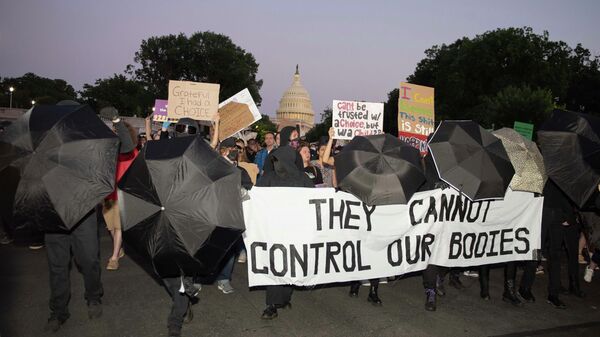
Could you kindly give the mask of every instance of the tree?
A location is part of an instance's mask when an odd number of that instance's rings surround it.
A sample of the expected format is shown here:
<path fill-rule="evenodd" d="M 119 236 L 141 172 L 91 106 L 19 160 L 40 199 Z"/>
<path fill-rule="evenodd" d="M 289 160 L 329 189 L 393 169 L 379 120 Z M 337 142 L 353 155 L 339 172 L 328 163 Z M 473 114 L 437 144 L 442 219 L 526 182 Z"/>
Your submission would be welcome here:
<path fill-rule="evenodd" d="M 146 89 L 141 82 L 134 79 L 130 79 L 123 75 L 114 74 L 112 77 L 105 79 L 99 79 L 95 81 L 94 85 L 84 84 L 81 96 L 84 101 L 97 111 L 106 106 L 112 106 L 116 107 L 120 115 L 127 116 L 137 116 L 144 117 L 150 112 L 154 102 L 154 98 Z"/>
<path fill-rule="evenodd" d="M 259 143 L 261 143 L 264 141 L 264 137 L 267 132 L 277 132 L 277 126 L 270 119 L 269 115 L 262 114 L 262 118 L 256 122 L 250 127 L 252 131 L 256 132 L 257 134 L 256 138 Z"/>
<path fill-rule="evenodd" d="M 306 134 L 306 140 L 310 142 L 315 142 L 320 140 L 324 136 L 328 136 L 328 131 L 332 124 L 332 108 L 328 107 L 327 106 L 321 114 L 321 122 L 313 126 Z"/>
<path fill-rule="evenodd" d="M 598 57 L 591 58 L 589 50 L 578 45 L 574 50 L 562 41 L 551 41 L 547 32 L 540 35 L 534 33 L 530 27 L 499 29 L 487 32 L 472 39 L 462 38 L 449 45 L 434 46 L 426 51 L 426 57 L 419 62 L 414 72 L 407 80 L 411 83 L 435 87 L 436 92 L 435 107 L 437 120 L 450 119 L 472 119 L 480 122 L 488 128 L 493 123 L 509 125 L 508 116 L 503 116 L 509 106 L 513 107 L 521 103 L 537 107 L 546 106 L 548 93 L 558 104 L 566 104 L 566 108 L 579 110 L 579 106 L 585 106 L 587 111 L 594 110 L 598 112 L 600 85 L 599 64 Z M 539 111 L 528 111 L 520 109 L 520 114 L 509 116 L 518 120 L 531 120 L 539 122 Z M 487 108 L 498 108 L 493 114 L 488 113 Z M 525 101 L 525 94 L 531 94 L 536 96 Z"/>
<path fill-rule="evenodd" d="M 200 82 L 220 83 L 220 102 L 247 87 L 258 106 L 262 99 L 259 93 L 263 80 L 256 80 L 258 66 L 253 55 L 233 43 L 229 37 L 211 32 L 196 32 L 188 38 L 184 34 L 153 37 L 142 41 L 140 48 L 135 54 L 134 61 L 140 65 L 136 70 L 128 66 L 128 71 L 133 71 L 139 80 L 145 83 L 152 94 L 157 98 L 167 98 L 168 80 L 184 80 Z"/>
<path fill-rule="evenodd" d="M 474 108 L 475 113 L 480 116 L 480 123 L 487 125 L 492 125 L 495 129 L 503 127 L 513 128 L 514 121 L 528 122 L 539 126 L 548 116 L 550 112 L 554 107 L 550 90 L 546 89 L 532 89 L 527 86 L 518 87 L 512 86 L 508 86 L 493 96 L 483 96 L 481 99 L 481 104 Z"/>
<path fill-rule="evenodd" d="M 75 100 L 77 96 L 73 87 L 64 80 L 60 79 L 53 79 L 41 77 L 31 73 L 27 73 L 22 76 L 15 78 L 5 78 L 0 80 L 0 106 L 8 107 L 10 104 L 10 94 L 8 90 L 11 86 L 15 88 L 12 99 L 12 106 L 15 108 L 30 108 L 32 105 L 32 100 L 39 104 L 54 104 L 62 100 Z"/>

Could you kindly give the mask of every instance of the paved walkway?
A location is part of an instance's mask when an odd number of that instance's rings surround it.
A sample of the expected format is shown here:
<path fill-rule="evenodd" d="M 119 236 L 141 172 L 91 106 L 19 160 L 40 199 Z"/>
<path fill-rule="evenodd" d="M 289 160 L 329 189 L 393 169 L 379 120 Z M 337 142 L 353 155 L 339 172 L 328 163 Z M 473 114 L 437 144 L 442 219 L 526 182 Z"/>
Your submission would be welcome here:
<path fill-rule="evenodd" d="M 492 269 L 490 292 L 493 299 L 488 302 L 480 300 L 478 280 L 474 278 L 462 277 L 467 288 L 461 291 L 449 288 L 445 297 L 439 299 L 437 312 L 426 312 L 423 307 L 424 297 L 420 275 L 414 275 L 380 286 L 380 294 L 385 304 L 381 307 L 374 307 L 365 300 L 369 288 L 362 287 L 359 298 L 349 298 L 347 285 L 331 285 L 295 291 L 292 301 L 293 309 L 280 310 L 279 317 L 272 321 L 261 320 L 260 315 L 264 307 L 264 290 L 248 290 L 245 264 L 236 264 L 232 283 L 236 290 L 234 294 L 224 295 L 213 285 L 203 286 L 198 304 L 194 306 L 195 319 L 184 327 L 183 336 L 439 336 L 598 336 L 600 332 L 600 272 L 590 285 L 582 281 L 583 289 L 589 295 L 583 300 L 568 296 L 561 297 L 569 309 L 558 310 L 545 303 L 546 275 L 537 278 L 534 291 L 539 301 L 521 308 L 515 308 L 501 301 L 502 287 L 502 268 Z M 66 337 L 141 337 L 166 336 L 166 319 L 170 306 L 170 299 L 164 290 L 145 271 L 126 256 L 121 262 L 121 269 L 113 272 L 103 271 L 102 276 L 105 292 L 103 299 L 104 316 L 97 320 L 89 321 L 83 295 L 83 281 L 75 267 L 72 272 L 72 297 L 70 305 L 71 317 L 55 336 Z M 46 256 L 45 249 L 34 251 L 11 245 L 2 245 L 0 249 L 0 337 L 46 336 L 43 331 L 48 313 L 47 304 L 49 293 Z M 111 248 L 110 238 L 105 235 L 101 239 L 103 266 Z"/>

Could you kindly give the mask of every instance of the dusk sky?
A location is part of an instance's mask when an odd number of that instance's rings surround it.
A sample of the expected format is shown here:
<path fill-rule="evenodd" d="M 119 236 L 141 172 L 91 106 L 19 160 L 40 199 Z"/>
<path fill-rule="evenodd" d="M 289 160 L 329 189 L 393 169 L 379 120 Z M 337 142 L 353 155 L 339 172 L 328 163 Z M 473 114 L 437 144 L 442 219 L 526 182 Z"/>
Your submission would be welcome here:
<path fill-rule="evenodd" d="M 189 35 L 197 31 L 211 31 L 227 35 L 238 45 L 254 55 L 259 65 L 258 78 L 263 79 L 261 113 L 274 115 L 282 94 L 291 83 L 296 64 L 300 65 L 303 84 L 310 93 L 317 123 L 323 110 L 334 99 L 375 101 L 386 101 L 386 94 L 413 72 L 418 61 L 424 57 L 424 51 L 434 45 L 448 44 L 464 36 L 470 37 L 498 28 L 531 26 L 538 35 L 547 29 L 552 40 L 563 40 L 573 47 L 580 42 L 595 55 L 600 55 L 600 1 L 589 0 L 581 1 L 511 1 L 324 1 L 221 1 L 77 0 L 2 0 L 0 6 L 0 77 L 18 77 L 29 71 L 45 77 L 64 79 L 80 91 L 84 84 L 122 72 L 127 64 L 131 64 L 142 40 L 154 36 L 182 33 Z"/>

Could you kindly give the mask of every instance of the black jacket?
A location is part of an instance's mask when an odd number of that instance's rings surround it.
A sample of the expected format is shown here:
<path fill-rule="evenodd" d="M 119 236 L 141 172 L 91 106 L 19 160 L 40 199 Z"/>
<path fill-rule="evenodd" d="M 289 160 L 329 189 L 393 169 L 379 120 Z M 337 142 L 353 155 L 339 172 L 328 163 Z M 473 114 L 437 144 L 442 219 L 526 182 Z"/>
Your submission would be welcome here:
<path fill-rule="evenodd" d="M 572 225 L 576 224 L 574 209 L 570 201 L 566 196 L 550 178 L 548 180 L 544 188 L 543 222 L 549 224 L 549 223 L 560 224 L 566 221 Z"/>
<path fill-rule="evenodd" d="M 289 146 L 283 146 L 272 152 L 267 160 L 271 160 L 272 170 L 264 173 L 257 182 L 256 186 L 269 187 L 314 187 L 314 185 L 310 178 L 305 174 L 303 169 L 298 168 L 294 163 L 294 159 L 297 152 Z"/>

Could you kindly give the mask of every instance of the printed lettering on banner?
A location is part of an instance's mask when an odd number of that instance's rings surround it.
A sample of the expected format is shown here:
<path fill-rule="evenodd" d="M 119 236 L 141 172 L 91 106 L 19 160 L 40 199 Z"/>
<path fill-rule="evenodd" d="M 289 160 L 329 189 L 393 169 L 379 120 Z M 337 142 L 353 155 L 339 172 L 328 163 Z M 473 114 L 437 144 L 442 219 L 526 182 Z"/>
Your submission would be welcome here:
<path fill-rule="evenodd" d="M 386 277 L 424 270 L 428 264 L 451 267 L 466 267 L 520 260 L 532 260 L 537 258 L 540 247 L 543 198 L 527 192 L 508 191 L 504 199 L 473 202 L 452 189 L 418 192 L 404 205 L 368 206 L 350 194 L 327 188 L 300 188 L 256 187 L 249 192 L 251 198 L 243 203 L 246 228 L 244 239 L 248 254 L 248 278 L 250 286 L 289 284 L 302 286 Z"/>

